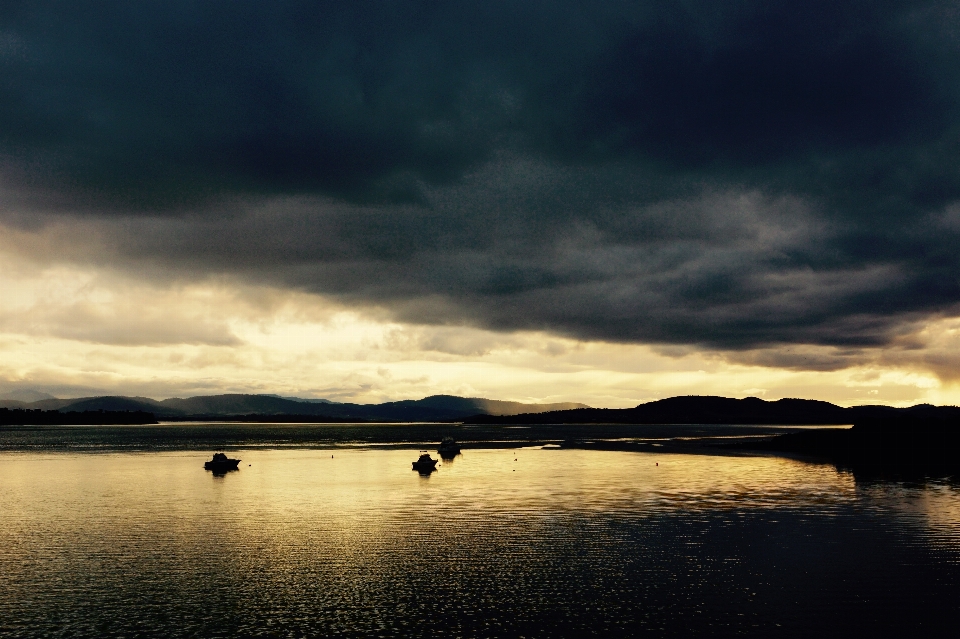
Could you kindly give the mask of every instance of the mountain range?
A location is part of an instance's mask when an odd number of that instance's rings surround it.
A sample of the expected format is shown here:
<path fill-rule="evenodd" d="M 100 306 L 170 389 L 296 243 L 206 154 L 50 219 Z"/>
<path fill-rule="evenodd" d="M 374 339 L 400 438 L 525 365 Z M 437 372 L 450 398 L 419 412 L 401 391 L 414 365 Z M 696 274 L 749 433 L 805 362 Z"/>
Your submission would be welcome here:
<path fill-rule="evenodd" d="M 768 401 L 753 397 L 741 399 L 706 396 L 683 396 L 653 401 L 625 409 L 602 409 L 574 403 L 532 404 L 485 399 L 438 395 L 422 399 L 370 404 L 339 403 L 326 400 L 293 398 L 274 395 L 228 394 L 159 400 L 142 397 L 107 396 L 69 399 L 41 399 L 36 401 L 0 400 L 0 407 L 65 412 L 103 411 L 141 411 L 151 413 L 159 420 L 169 421 L 295 417 L 315 417 L 320 421 L 376 421 L 399 422 L 458 421 L 479 424 L 560 424 L 619 423 L 642 424 L 731 424 L 838 425 L 904 418 L 960 421 L 960 408 L 923 404 L 907 408 L 868 405 L 844 408 L 825 401 L 800 399 Z"/>
<path fill-rule="evenodd" d="M 379 421 L 454 421 L 477 415 L 505 416 L 546 411 L 570 410 L 590 408 L 583 404 L 573 403 L 529 404 L 480 398 L 464 398 L 446 395 L 437 395 L 418 400 L 407 400 L 377 404 L 338 403 L 325 400 L 290 398 L 273 395 L 227 394 L 158 400 L 142 397 L 108 396 L 67 399 L 50 398 L 29 402 L 17 400 L 0 400 L 0 407 L 64 412 L 105 411 L 144 411 L 152 413 L 160 420 L 213 419 L 234 416 L 315 416 L 342 420 Z"/>
<path fill-rule="evenodd" d="M 925 404 L 905 408 L 871 405 L 857 406 L 844 408 L 825 401 L 787 398 L 774 401 L 767 401 L 754 397 L 739 399 L 710 396 L 681 396 L 654 401 L 626 409 L 579 408 L 513 416 L 477 415 L 466 419 L 464 423 L 485 424 L 577 424 L 600 423 L 657 424 L 757 424 L 780 425 L 840 425 L 893 420 L 949 420 L 960 424 L 960 408 L 952 406 L 941 407 Z"/>

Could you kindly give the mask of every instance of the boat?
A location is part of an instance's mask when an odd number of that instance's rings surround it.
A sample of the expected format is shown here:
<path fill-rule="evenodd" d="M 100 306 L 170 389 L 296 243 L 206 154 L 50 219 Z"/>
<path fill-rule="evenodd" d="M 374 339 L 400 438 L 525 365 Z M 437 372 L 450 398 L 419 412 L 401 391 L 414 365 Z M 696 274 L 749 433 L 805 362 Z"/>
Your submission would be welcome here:
<path fill-rule="evenodd" d="M 233 470 L 238 470 L 238 466 L 241 460 L 239 459 L 230 459 L 223 453 L 214 453 L 212 460 L 205 462 L 204 467 L 206 470 L 210 470 L 216 473 L 221 473 Z"/>
<path fill-rule="evenodd" d="M 412 463 L 413 470 L 415 470 L 421 473 L 429 473 L 434 471 L 439 460 L 432 459 L 428 452 L 424 454 L 421 454 L 417 461 Z"/>
<path fill-rule="evenodd" d="M 461 453 L 461 449 L 454 438 L 447 436 L 449 437 L 444 437 L 440 444 L 437 452 L 439 453 L 441 457 L 445 459 L 452 458 Z"/>

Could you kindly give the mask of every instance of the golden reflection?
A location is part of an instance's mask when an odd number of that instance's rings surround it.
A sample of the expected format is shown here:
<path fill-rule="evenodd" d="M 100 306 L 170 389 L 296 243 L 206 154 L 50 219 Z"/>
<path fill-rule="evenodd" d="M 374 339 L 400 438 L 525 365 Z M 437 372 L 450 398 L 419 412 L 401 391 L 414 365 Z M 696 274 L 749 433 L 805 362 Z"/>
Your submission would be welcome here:
<path fill-rule="evenodd" d="M 764 637 L 786 619 L 799 628 L 821 616 L 793 613 L 872 601 L 873 612 L 887 610 L 876 584 L 901 582 L 904 576 L 934 587 L 916 591 L 920 604 L 938 596 L 957 558 L 960 494 L 953 486 L 911 488 L 893 484 L 861 485 L 831 467 L 772 457 L 686 455 L 533 448 L 467 450 L 426 478 L 411 469 L 417 449 L 248 450 L 228 451 L 244 460 L 240 470 L 217 478 L 202 468 L 210 452 L 128 453 L 0 453 L 0 634 L 7 619 L 48 635 L 67 622 L 83 636 L 132 636 L 143 618 L 165 631 L 174 618 L 178 636 L 213 635 L 226 622 L 237 636 L 256 636 L 277 629 L 294 636 L 367 635 L 410 636 L 410 626 L 450 629 L 463 636 L 480 636 L 493 627 L 515 628 L 521 620 L 531 632 L 554 623 L 554 637 L 581 622 L 581 630 L 624 624 L 623 629 L 685 627 L 702 612 L 707 626 L 717 619 L 754 628 L 757 618 L 739 615 L 769 610 Z M 923 513 L 942 530 L 931 536 L 918 522 Z"/>
<path fill-rule="evenodd" d="M 210 516 L 235 520 L 230 534 L 242 532 L 253 521 L 259 526 L 288 526 L 291 520 L 306 517 L 343 522 L 409 516 L 423 508 L 453 519 L 485 512 L 630 512 L 637 516 L 666 509 L 764 508 L 847 503 L 859 497 L 853 478 L 829 465 L 815 465 L 777 457 L 687 455 L 557 449 L 468 449 L 454 460 L 443 460 L 426 482 L 410 467 L 419 451 L 338 448 L 332 456 L 330 450 L 243 450 L 230 453 L 243 459 L 240 470 L 217 479 L 202 469 L 208 453 L 3 454 L 0 485 L 21 488 L 0 498 L 6 513 L 17 520 L 84 521 L 91 508 L 100 514 L 100 522 L 147 517 L 151 507 L 159 519 L 185 522 Z M 46 507 L 34 507 L 38 498 Z"/>

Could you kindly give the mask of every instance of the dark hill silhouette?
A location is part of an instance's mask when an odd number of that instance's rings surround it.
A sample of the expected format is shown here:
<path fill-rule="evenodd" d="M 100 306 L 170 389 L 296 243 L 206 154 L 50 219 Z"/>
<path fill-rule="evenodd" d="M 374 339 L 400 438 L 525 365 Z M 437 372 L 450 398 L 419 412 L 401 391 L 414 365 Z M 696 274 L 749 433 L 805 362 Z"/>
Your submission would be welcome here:
<path fill-rule="evenodd" d="M 455 411 L 469 415 L 484 414 L 503 416 L 530 413 L 537 413 L 584 408 L 590 408 L 583 404 L 572 403 L 530 404 L 480 398 L 465 398 L 448 395 L 437 395 L 418 400 L 406 400 L 388 403 L 380 406 L 415 406 L 448 411 Z"/>
<path fill-rule="evenodd" d="M 296 417 L 296 422 L 313 415 L 319 421 L 456 421 L 478 414 L 507 415 L 586 406 L 581 404 L 567 403 L 542 405 L 442 395 L 428 397 L 421 400 L 408 400 L 378 404 L 335 403 L 324 400 L 303 400 L 272 395 L 226 394 L 220 395 L 168 399 L 160 401 L 147 398 L 111 396 L 73 399 L 47 399 L 32 403 L 16 402 L 1 402 L 2 407 L 70 411 L 103 410 L 121 411 L 138 410 L 154 413 L 161 420 L 210 420 L 236 418 L 245 420 L 278 418 L 282 416 L 288 419 Z"/>
<path fill-rule="evenodd" d="M 283 414 L 315 414 L 327 406 L 309 404 L 267 395 L 226 394 L 224 395 L 189 397 L 185 399 L 175 398 L 159 401 L 161 411 L 177 415 L 197 415 L 204 414 L 213 415 L 257 413 L 266 415 Z"/>
<path fill-rule="evenodd" d="M 62 412 L 107 411 L 134 411 L 155 412 L 160 404 L 154 400 L 141 397 L 105 396 L 75 400 L 58 409 Z M 48 399 L 37 403 L 49 403 Z"/>
<path fill-rule="evenodd" d="M 786 399 L 769 402 L 756 398 L 737 399 L 708 396 L 681 396 L 651 402 L 626 409 L 579 409 L 520 415 L 511 417 L 477 416 L 469 419 L 467 423 L 624 423 L 647 424 L 848 424 L 850 419 L 839 406 L 818 400 Z"/>
<path fill-rule="evenodd" d="M 926 404 L 903 409 L 883 406 L 864 406 L 845 408 L 823 401 L 792 398 L 768 401 L 753 397 L 738 399 L 710 396 L 681 396 L 651 402 L 627 409 L 598 409 L 590 408 L 508 416 L 477 415 L 468 419 L 464 423 L 489 424 L 548 424 L 601 423 L 662 424 L 758 424 L 781 425 L 850 425 L 859 421 L 884 419 L 901 415 L 910 415 L 915 418 L 931 418 L 952 415 L 960 420 L 960 407 L 937 407 Z"/>
<path fill-rule="evenodd" d="M 764 400 L 756 398 L 737 399 L 711 396 L 683 396 L 654 401 L 626 409 L 596 409 L 577 404 L 530 404 L 444 395 L 377 404 L 325 403 L 280 397 L 275 395 L 226 394 L 168 399 L 160 401 L 142 397 L 111 396 L 73 399 L 46 399 L 30 403 L 15 401 L 0 402 L 1 407 L 69 411 L 140 411 L 152 413 L 162 420 L 213 420 L 242 415 L 244 419 L 280 417 L 316 417 L 318 421 L 461 421 L 478 424 L 572 424 L 611 423 L 652 424 L 758 424 L 781 425 L 843 425 L 909 416 L 913 419 L 960 419 L 960 408 L 935 406 L 924 404 L 908 408 L 877 406 L 842 407 L 823 401 L 799 399 Z"/>

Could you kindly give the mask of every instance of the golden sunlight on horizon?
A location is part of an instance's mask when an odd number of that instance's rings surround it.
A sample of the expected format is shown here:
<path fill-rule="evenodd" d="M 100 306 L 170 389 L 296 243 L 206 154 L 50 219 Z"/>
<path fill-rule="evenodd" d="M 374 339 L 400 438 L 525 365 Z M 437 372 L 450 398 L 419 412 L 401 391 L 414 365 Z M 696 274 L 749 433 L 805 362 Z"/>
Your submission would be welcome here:
<path fill-rule="evenodd" d="M 99 394 L 141 395 L 155 398 L 226 393 L 271 393 L 363 403 L 372 403 L 446 394 L 525 402 L 580 402 L 597 407 L 621 408 L 674 395 L 758 396 L 762 398 L 803 397 L 848 405 L 878 403 L 901 406 L 921 403 L 960 404 L 960 388 L 941 371 L 953 370 L 960 322 L 942 319 L 920 328 L 905 347 L 868 351 L 843 351 L 814 347 L 739 353 L 576 340 L 539 332 L 499 333 L 472 327 L 411 325 L 393 321 L 379 309 L 353 309 L 317 296 L 217 279 L 198 283 L 143 283 L 106 270 L 59 267 L 29 269 L 19 265 L 0 274 L 0 393 L 29 388 L 65 397 Z"/>

